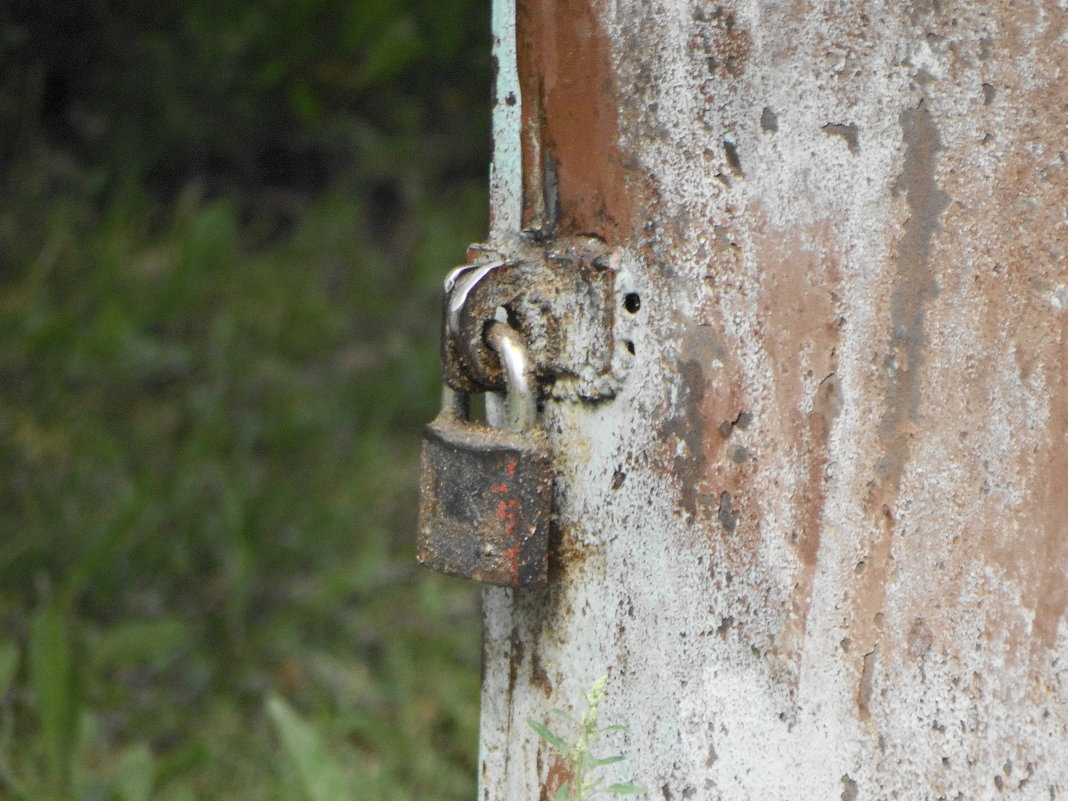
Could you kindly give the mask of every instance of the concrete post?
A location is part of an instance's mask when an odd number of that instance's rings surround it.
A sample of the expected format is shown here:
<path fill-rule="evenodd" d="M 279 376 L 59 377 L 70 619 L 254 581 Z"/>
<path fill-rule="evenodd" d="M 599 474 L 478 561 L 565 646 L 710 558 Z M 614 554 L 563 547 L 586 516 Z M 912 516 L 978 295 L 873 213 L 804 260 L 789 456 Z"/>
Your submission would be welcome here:
<path fill-rule="evenodd" d="M 538 593 L 487 590 L 480 800 L 551 801 L 567 771 L 523 721 L 576 705 L 599 674 L 610 676 L 603 717 L 632 727 L 613 744 L 630 758 L 605 774 L 643 784 L 655 801 L 1068 798 L 1068 76 L 1068 5 L 1062 0 L 723 0 L 495 0 L 499 63 L 493 238 L 504 247 L 525 227 L 549 235 L 594 234 L 616 249 L 637 296 L 635 364 L 620 395 L 600 404 L 552 401 L 544 414 L 557 453 L 557 530 L 549 589 Z"/>

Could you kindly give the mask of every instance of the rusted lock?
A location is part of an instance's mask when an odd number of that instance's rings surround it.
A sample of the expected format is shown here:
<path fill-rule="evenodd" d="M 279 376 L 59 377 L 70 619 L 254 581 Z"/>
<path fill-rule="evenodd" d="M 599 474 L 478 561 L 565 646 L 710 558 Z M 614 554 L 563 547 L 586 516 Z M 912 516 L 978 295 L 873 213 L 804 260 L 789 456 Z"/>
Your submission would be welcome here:
<path fill-rule="evenodd" d="M 495 428 L 469 419 L 469 396 L 444 386 L 442 411 L 423 431 L 419 519 L 418 556 L 420 563 L 441 572 L 496 585 L 530 588 L 546 583 L 548 538 L 551 519 L 553 472 L 545 433 L 536 426 L 536 403 L 527 353 L 517 333 L 505 323 L 492 323 L 487 338 L 502 363 L 506 377 L 506 429 Z"/>

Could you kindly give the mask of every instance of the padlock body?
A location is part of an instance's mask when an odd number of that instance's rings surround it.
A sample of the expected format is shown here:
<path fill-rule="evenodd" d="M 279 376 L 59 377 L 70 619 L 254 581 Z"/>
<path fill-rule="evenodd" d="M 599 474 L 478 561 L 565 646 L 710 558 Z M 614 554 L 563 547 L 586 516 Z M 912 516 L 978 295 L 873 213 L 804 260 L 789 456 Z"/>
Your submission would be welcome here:
<path fill-rule="evenodd" d="M 542 430 L 532 430 L 519 433 L 496 429 L 443 412 L 425 428 L 423 437 L 418 536 L 418 558 L 421 563 L 440 572 L 497 585 L 527 588 L 542 586 L 546 581 L 548 542 L 551 519 L 553 478 L 550 455 Z"/>

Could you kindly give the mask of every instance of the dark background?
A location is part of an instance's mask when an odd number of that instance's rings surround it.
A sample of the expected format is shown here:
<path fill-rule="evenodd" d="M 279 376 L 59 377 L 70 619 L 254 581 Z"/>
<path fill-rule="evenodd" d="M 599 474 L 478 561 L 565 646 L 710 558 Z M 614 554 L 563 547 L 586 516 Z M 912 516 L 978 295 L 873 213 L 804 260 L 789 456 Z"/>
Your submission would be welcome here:
<path fill-rule="evenodd" d="M 489 124 L 489 10 L 487 0 L 189 0 L 175 4 L 106 0 L 7 1 L 0 13 L 0 799 L 471 799 L 475 794 L 479 628 L 475 589 L 419 570 L 412 556 L 419 432 L 437 405 L 438 282 L 485 231 Z"/>

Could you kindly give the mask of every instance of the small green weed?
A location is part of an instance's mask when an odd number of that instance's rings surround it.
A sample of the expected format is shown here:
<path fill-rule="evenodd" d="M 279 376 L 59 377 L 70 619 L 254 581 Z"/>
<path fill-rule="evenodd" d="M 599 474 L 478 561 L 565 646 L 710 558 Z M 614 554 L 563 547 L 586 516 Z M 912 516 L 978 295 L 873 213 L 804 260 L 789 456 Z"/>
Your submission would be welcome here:
<path fill-rule="evenodd" d="M 595 778 L 591 774 L 597 768 L 623 761 L 625 757 L 618 755 L 600 758 L 594 757 L 592 753 L 603 733 L 611 731 L 626 731 L 628 727 L 620 725 L 598 727 L 598 710 L 605 697 L 607 674 L 595 681 L 585 696 L 586 710 L 579 720 L 560 709 L 552 709 L 553 713 L 571 722 L 578 730 L 577 737 L 573 743 L 569 743 L 543 723 L 527 718 L 528 725 L 563 757 L 570 769 L 570 778 L 557 790 L 556 801 L 587 801 L 595 795 L 602 794 L 630 795 L 645 792 L 645 788 L 632 784 L 615 783 L 604 786 L 604 778 Z"/>
<path fill-rule="evenodd" d="M 341 762 L 329 748 L 313 725 L 301 718 L 281 696 L 272 693 L 267 702 L 267 710 L 281 741 L 288 766 L 297 777 L 304 796 L 309 801 L 350 801 L 358 798 L 354 782 L 346 772 Z M 357 762 L 350 755 L 349 764 Z"/>
<path fill-rule="evenodd" d="M 143 743 L 137 743 L 105 753 L 98 747 L 102 741 L 101 720 L 82 703 L 82 676 L 78 667 L 69 609 L 64 603 L 51 600 L 33 615 L 24 659 L 16 642 L 0 640 L 0 790 L 8 790 L 10 795 L 0 794 L 4 799 L 108 799 L 112 801 L 148 801 L 152 794 L 157 765 L 151 750 Z M 26 661 L 33 703 L 19 704 L 12 692 L 21 661 Z M 41 743 L 19 741 L 15 711 L 24 704 L 23 716 L 31 719 Z"/>

